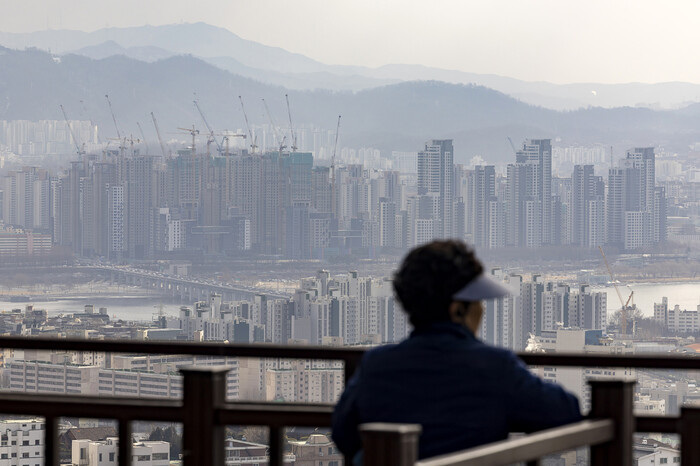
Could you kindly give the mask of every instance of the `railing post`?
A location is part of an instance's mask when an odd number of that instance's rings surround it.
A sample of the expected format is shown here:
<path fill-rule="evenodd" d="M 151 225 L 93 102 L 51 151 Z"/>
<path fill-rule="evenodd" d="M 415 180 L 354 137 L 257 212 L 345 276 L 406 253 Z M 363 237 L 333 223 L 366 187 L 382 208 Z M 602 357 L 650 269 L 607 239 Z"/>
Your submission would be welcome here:
<path fill-rule="evenodd" d="M 683 464 L 700 464 L 700 442 L 697 441 L 700 439 L 700 409 L 696 408 L 690 408 L 682 407 L 679 422 L 679 431 L 681 439 L 681 460 Z"/>
<path fill-rule="evenodd" d="M 119 466 L 132 466 L 132 421 L 128 419 L 120 419 L 118 422 L 118 462 Z"/>
<path fill-rule="evenodd" d="M 225 402 L 226 390 L 226 374 L 230 368 L 221 366 L 211 367 L 197 367 L 193 366 L 181 370 L 184 376 L 183 385 L 183 453 L 184 466 L 201 466 L 205 465 L 218 466 L 224 466 L 224 452 L 225 426 L 221 426 L 216 423 L 215 416 L 216 409 Z"/>
<path fill-rule="evenodd" d="M 285 431 L 284 427 L 276 426 L 269 426 L 269 441 L 270 445 L 269 454 L 269 466 L 282 466 L 284 462 L 284 437 Z"/>
<path fill-rule="evenodd" d="M 45 436 L 44 440 L 45 446 L 44 454 L 45 458 L 44 464 L 47 466 L 58 466 L 60 462 L 60 454 L 58 442 L 58 418 L 51 416 L 47 416 L 45 419 L 45 430 L 44 434 Z"/>
<path fill-rule="evenodd" d="M 609 465 L 630 466 L 634 463 L 632 453 L 634 425 L 633 404 L 633 389 L 635 381 L 591 381 L 591 410 L 588 417 L 595 419 L 612 419 L 614 423 L 614 429 L 615 435 L 613 441 L 590 447 L 590 464 L 594 466 L 599 465 Z"/>
<path fill-rule="evenodd" d="M 418 458 L 418 439 L 422 429 L 420 425 L 414 424 L 369 423 L 360 425 L 363 444 L 363 466 L 413 466 Z"/>

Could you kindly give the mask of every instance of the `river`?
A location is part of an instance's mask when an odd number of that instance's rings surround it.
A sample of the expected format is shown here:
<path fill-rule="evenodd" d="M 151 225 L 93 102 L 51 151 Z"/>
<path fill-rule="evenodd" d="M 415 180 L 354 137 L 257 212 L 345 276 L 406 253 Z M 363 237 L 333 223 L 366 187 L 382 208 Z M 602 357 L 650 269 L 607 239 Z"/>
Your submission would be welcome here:
<path fill-rule="evenodd" d="M 63 313 L 71 313 L 82 312 L 85 305 L 92 304 L 97 312 L 100 307 L 105 307 L 111 318 L 136 321 L 145 321 L 152 320 L 160 311 L 167 315 L 178 316 L 179 309 L 182 304 L 170 301 L 166 298 L 160 298 L 156 296 L 125 296 L 110 292 L 103 296 L 74 296 L 48 301 L 37 298 L 26 303 L 11 302 L 6 298 L 0 299 L 0 310 L 5 311 L 18 308 L 23 309 L 26 304 L 32 304 L 37 308 L 46 309 L 51 316 Z M 686 282 L 682 283 L 638 283 L 619 287 L 625 301 L 629 297 L 630 289 L 634 291 L 634 302 L 645 316 L 653 316 L 653 304 L 661 302 L 662 297 L 667 296 L 670 308 L 677 304 L 683 309 L 695 310 L 700 302 L 700 282 Z M 608 316 L 621 307 L 616 292 L 612 286 L 594 286 L 593 291 L 603 291 L 607 292 Z"/>
<path fill-rule="evenodd" d="M 12 302 L 8 300 L 0 300 L 0 310 L 7 311 L 14 309 L 24 309 L 25 305 L 30 304 L 39 309 L 46 309 L 50 317 L 63 313 L 67 314 L 83 312 L 84 306 L 90 304 L 94 305 L 94 312 L 98 312 L 99 307 L 106 307 L 110 318 L 134 321 L 149 321 L 161 311 L 167 315 L 178 316 L 179 309 L 182 304 L 168 301 L 158 297 L 150 296 L 131 296 L 108 295 L 100 297 L 88 296 L 73 296 L 58 300 L 42 301 L 41 298 L 24 303 Z"/>
<path fill-rule="evenodd" d="M 630 294 L 630 290 L 634 291 L 633 301 L 645 316 L 652 317 L 655 303 L 660 303 L 664 296 L 668 298 L 668 304 L 671 309 L 677 304 L 683 309 L 688 310 L 695 310 L 700 303 L 700 282 L 685 282 L 681 283 L 634 283 L 627 286 L 619 286 L 620 292 L 626 302 Z M 605 286 L 603 287 L 591 287 L 596 291 L 605 291 L 607 295 L 608 316 L 621 308 L 620 301 L 613 286 Z"/>

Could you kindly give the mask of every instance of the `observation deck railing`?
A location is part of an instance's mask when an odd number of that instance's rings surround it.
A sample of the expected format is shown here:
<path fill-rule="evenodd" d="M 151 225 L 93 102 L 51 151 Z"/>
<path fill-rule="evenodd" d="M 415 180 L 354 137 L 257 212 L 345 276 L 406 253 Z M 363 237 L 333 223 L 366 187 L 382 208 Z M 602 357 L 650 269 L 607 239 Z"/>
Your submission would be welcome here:
<path fill-rule="evenodd" d="M 183 424 L 183 460 L 185 466 L 222 466 L 225 462 L 224 454 L 225 426 L 230 425 L 253 425 L 269 427 L 269 465 L 282 465 L 284 460 L 284 431 L 287 426 L 329 427 L 333 408 L 332 404 L 311 404 L 226 401 L 226 367 L 194 367 L 183 370 L 183 398 L 179 400 L 35 394 L 8 392 L 0 392 L 0 414 L 43 416 L 46 420 L 44 465 L 59 465 L 58 438 L 58 420 L 62 417 L 83 417 L 112 419 L 118 421 L 119 447 L 119 466 L 132 465 L 131 426 L 132 421 L 176 422 Z M 684 464 L 700 464 L 700 409 L 682 408 L 680 417 L 660 416 L 633 416 L 633 382 L 613 381 L 592 383 L 592 409 L 586 421 L 436 458 L 416 462 L 419 425 L 364 425 L 365 465 L 415 465 L 427 466 L 507 464 L 526 460 L 533 464 L 542 456 L 585 445 L 591 445 L 591 465 L 612 464 L 624 466 L 632 464 L 632 437 L 634 432 L 678 433 L 681 437 L 681 457 Z M 117 353 L 194 355 L 229 357 L 334 360 L 343 360 L 346 379 L 355 371 L 365 349 L 260 344 L 250 345 L 212 343 L 179 343 L 0 337 L 0 348 L 15 349 Z M 520 355 L 528 365 L 570 367 L 613 367 L 700 370 L 700 358 L 684 356 L 635 356 L 525 353 Z"/>

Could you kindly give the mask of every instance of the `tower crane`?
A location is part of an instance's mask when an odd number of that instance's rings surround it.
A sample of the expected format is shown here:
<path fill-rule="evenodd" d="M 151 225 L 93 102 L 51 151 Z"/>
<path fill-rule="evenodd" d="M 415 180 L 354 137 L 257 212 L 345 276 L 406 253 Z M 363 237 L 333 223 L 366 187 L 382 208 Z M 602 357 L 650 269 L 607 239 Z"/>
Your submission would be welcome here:
<path fill-rule="evenodd" d="M 191 134 L 192 138 L 192 143 L 191 150 L 193 155 L 197 154 L 196 153 L 195 148 L 195 142 L 196 134 L 197 136 L 200 132 L 198 129 L 197 130 L 193 124 L 192 128 L 182 128 L 180 127 L 176 128 L 187 133 Z"/>
<path fill-rule="evenodd" d="M 140 122 L 137 121 L 137 125 L 140 131 L 142 138 L 143 138 L 142 141 L 144 144 L 146 148 L 146 153 L 150 153 L 150 150 L 148 144 L 147 145 L 145 134 L 141 125 Z"/>
<path fill-rule="evenodd" d="M 264 105 L 268 118 L 276 139 L 276 141 L 279 141 L 279 153 L 281 153 L 286 147 L 284 144 L 286 137 L 281 135 L 277 126 L 274 122 L 270 111 L 268 105 L 263 97 L 262 101 Z"/>
<path fill-rule="evenodd" d="M 151 112 L 151 115 L 156 132 L 164 159 L 167 157 L 166 153 L 165 146 L 163 143 L 159 129 L 156 118 L 153 112 Z"/>
<path fill-rule="evenodd" d="M 222 134 L 222 142 L 225 143 L 225 155 L 228 156 L 229 154 L 229 146 L 230 138 L 238 138 L 247 139 L 247 134 L 233 133 L 226 132 Z"/>
<path fill-rule="evenodd" d="M 195 99 L 193 102 L 197 109 L 209 133 L 209 138 L 207 144 L 208 147 L 212 141 L 216 143 L 218 152 L 220 155 L 222 152 L 222 147 L 220 143 L 216 139 L 214 133 L 198 103 L 199 102 Z"/>
<path fill-rule="evenodd" d="M 289 101 L 288 94 L 285 94 L 285 96 L 287 107 L 289 120 L 291 139 L 291 146 L 290 148 L 292 152 L 296 152 L 297 148 L 297 139 L 293 129 L 291 113 Z"/>
<path fill-rule="evenodd" d="M 73 130 L 72 126 L 70 124 L 66 113 L 64 108 L 62 104 L 59 104 L 64 117 L 67 126 L 76 148 L 76 152 L 79 157 L 85 153 L 84 144 L 81 145 Z"/>
<path fill-rule="evenodd" d="M 121 139 L 121 136 L 113 110 L 112 106 L 111 101 L 108 94 L 105 94 L 111 114 L 114 123 L 118 138 Z"/>
<path fill-rule="evenodd" d="M 510 144 L 514 153 L 517 154 L 517 150 L 512 140 L 508 135 L 507 138 L 507 139 Z"/>
<path fill-rule="evenodd" d="M 339 129 L 341 117 L 340 114 L 338 117 L 336 130 L 334 147 L 331 162 L 331 210 L 334 217 L 336 214 L 336 188 L 335 165 L 336 153 L 338 141 Z"/>
<path fill-rule="evenodd" d="M 255 154 L 257 146 L 256 144 L 257 138 L 253 138 L 253 136 L 249 123 L 247 115 L 245 110 L 243 101 L 241 96 L 239 94 L 239 98 L 244 116 L 245 121 L 247 130 L 248 131 L 251 142 L 250 146 L 252 150 L 252 154 Z"/>
<path fill-rule="evenodd" d="M 601 246 L 598 246 L 611 279 L 611 281 L 620 301 L 621 305 L 621 319 L 620 326 L 621 334 L 625 335 L 627 334 L 628 316 L 627 314 L 628 310 L 634 309 L 634 305 L 630 306 L 630 302 L 632 301 L 634 292 L 632 291 L 626 302 L 625 301 L 620 291 L 617 283 L 615 280 L 607 259 Z"/>

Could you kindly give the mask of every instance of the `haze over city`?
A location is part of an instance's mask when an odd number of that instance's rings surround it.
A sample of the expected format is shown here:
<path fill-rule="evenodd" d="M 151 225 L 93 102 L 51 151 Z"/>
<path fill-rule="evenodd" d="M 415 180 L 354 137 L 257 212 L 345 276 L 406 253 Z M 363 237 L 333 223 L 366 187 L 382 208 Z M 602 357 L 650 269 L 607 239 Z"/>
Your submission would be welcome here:
<path fill-rule="evenodd" d="M 561 385 L 584 412 L 663 428 L 664 433 L 638 432 L 588 447 L 589 424 L 579 425 L 581 442 L 542 460 L 545 465 L 585 466 L 612 445 L 635 466 L 680 463 L 694 443 L 675 435 L 691 424 L 674 420 L 700 401 L 700 183 L 700 66 L 691 51 L 700 41 L 697 2 L 516 0 L 475 1 L 238 1 L 28 0 L 2 4 L 0 19 L 0 339 L 11 337 L 0 352 L 0 396 L 26 397 L 24 414 L 39 413 L 48 419 L 0 416 L 0 430 L 33 442 L 0 445 L 0 459 L 25 458 L 86 466 L 112 464 L 124 453 L 145 466 L 204 465 L 207 451 L 225 452 L 220 464 L 285 464 L 338 466 L 352 456 L 331 440 L 329 404 L 337 403 L 365 352 L 400 347 L 427 333 L 456 335 L 511 360 L 523 378 Z M 139 423 L 151 405 L 126 404 L 113 420 L 86 419 L 79 402 L 69 406 L 57 393 L 89 398 L 97 406 L 113 397 L 161 398 L 163 410 Z M 208 430 L 216 421 L 169 423 L 183 412 L 240 416 L 238 401 L 253 402 L 262 414 L 245 418 L 257 425 Z M 414 248 L 445 248 L 455 255 L 444 268 L 438 253 L 418 277 L 396 271 Z M 592 381 L 635 381 L 625 389 L 625 402 L 603 403 Z M 280 427 L 278 409 L 304 409 L 319 426 Z M 200 366 L 203 388 L 227 397 L 193 395 L 191 365 Z M 61 406 L 61 419 L 35 409 L 36 399 Z M 55 453 L 36 430 L 62 437 Z M 438 373 L 408 379 L 434 386 Z M 573 367 L 565 358 L 570 352 L 589 357 Z M 418 298 L 415 291 L 433 280 L 440 282 Z M 221 365 L 227 366 L 226 380 L 210 375 Z M 303 408 L 279 407 L 288 402 L 311 404 Z M 654 418 L 635 422 L 633 412 Z M 391 393 L 388 385 L 371 399 Z M 157 351 L 154 340 L 171 346 Z"/>
<path fill-rule="evenodd" d="M 244 38 L 304 55 L 327 64 L 377 67 L 389 64 L 416 64 L 468 72 L 496 74 L 524 80 L 558 83 L 700 82 L 700 67 L 692 59 L 692 45 L 700 42 L 700 34 L 693 21 L 700 13 L 697 2 L 685 0 L 662 5 L 652 0 L 607 2 L 599 0 L 585 2 L 544 0 L 527 1 L 505 0 L 485 2 L 446 0 L 431 2 L 393 0 L 380 2 L 366 0 L 346 2 L 264 0 L 257 2 L 206 0 L 198 3 L 196 9 L 187 1 L 83 0 L 72 2 L 70 8 L 58 0 L 31 0 L 20 2 L 6 2 L 0 24 L 0 31 L 25 33 L 47 29 L 93 31 L 101 28 L 203 22 L 227 29 Z"/>

